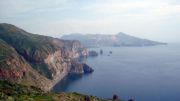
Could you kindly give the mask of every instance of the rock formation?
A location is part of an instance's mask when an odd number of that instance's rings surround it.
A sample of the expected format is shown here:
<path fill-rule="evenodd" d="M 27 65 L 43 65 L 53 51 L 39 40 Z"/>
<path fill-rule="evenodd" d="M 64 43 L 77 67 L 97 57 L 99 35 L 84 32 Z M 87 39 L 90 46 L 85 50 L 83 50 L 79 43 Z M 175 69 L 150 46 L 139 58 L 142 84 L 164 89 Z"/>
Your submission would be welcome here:
<path fill-rule="evenodd" d="M 89 56 L 95 57 L 93 56 L 98 56 L 98 53 L 97 52 L 92 50 L 93 51 L 89 51 Z"/>

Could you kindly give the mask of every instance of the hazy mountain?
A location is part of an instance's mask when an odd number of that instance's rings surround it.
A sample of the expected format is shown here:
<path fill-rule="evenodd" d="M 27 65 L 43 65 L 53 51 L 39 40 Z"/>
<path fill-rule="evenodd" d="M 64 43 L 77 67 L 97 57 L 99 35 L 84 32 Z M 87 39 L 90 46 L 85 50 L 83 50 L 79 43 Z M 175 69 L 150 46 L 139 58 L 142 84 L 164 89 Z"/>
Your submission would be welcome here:
<path fill-rule="evenodd" d="M 95 47 L 112 46 L 149 46 L 153 45 L 166 44 L 164 43 L 153 41 L 146 39 L 138 38 L 121 32 L 119 33 L 114 35 L 110 35 L 96 34 L 81 34 L 77 33 L 75 34 L 65 35 L 61 37 L 62 39 L 75 40 L 79 40 L 84 46 L 89 47 Z"/>

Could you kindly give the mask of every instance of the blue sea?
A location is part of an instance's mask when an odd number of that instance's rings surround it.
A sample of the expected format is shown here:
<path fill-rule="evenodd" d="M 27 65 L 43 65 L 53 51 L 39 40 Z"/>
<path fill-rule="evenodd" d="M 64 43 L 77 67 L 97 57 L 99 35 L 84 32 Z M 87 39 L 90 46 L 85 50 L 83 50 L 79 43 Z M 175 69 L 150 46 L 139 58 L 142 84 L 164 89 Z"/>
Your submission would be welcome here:
<path fill-rule="evenodd" d="M 70 75 L 65 78 L 56 85 L 53 89 L 53 91 L 60 92 L 76 92 L 93 95 L 100 97 L 107 98 L 112 98 L 113 94 L 117 94 L 121 98 L 126 101 L 131 98 L 137 101 L 180 101 L 180 45 L 176 44 L 171 44 L 167 45 L 152 46 L 144 47 L 113 47 L 93 48 L 89 50 L 95 50 L 99 52 L 101 48 L 103 50 L 103 54 L 96 57 L 90 57 L 84 61 L 95 70 L 92 74 L 80 75 Z M 108 53 L 112 50 L 112 54 Z"/>

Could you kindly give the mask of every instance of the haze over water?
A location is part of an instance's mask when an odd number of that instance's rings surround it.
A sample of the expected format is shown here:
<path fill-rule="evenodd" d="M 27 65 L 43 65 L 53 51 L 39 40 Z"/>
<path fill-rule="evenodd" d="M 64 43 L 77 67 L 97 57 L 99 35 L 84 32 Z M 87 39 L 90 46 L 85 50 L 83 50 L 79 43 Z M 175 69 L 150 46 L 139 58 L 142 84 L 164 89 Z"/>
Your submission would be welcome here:
<path fill-rule="evenodd" d="M 84 75 L 78 75 L 74 76 L 70 75 L 56 85 L 53 90 L 58 92 L 62 91 L 69 92 L 73 91 L 86 94 L 90 94 L 98 96 L 107 98 L 111 98 L 113 94 L 117 94 L 121 98 L 125 100 L 132 98 L 136 101 L 180 101 L 180 61 L 180 45 L 169 44 L 171 45 L 165 45 L 146 47 L 109 47 L 92 49 L 98 51 L 103 48 L 104 54 L 97 57 L 93 57 L 86 59 L 86 63 L 96 70 L 92 74 Z M 112 54 L 108 53 L 112 50 Z"/>

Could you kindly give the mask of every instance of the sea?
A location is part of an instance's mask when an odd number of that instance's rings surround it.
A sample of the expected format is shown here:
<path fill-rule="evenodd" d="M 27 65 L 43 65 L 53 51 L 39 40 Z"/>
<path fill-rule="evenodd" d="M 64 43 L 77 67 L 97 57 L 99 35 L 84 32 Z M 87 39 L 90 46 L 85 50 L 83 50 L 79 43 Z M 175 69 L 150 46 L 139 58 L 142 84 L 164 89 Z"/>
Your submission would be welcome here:
<path fill-rule="evenodd" d="M 83 59 L 82 62 L 86 63 L 95 70 L 92 74 L 77 75 L 69 75 L 62 80 L 54 86 L 53 91 L 58 92 L 76 92 L 84 94 L 92 95 L 104 98 L 111 98 L 115 93 L 120 98 L 126 101 L 129 99 L 133 99 L 136 101 L 180 101 L 180 44 L 170 44 L 166 45 L 149 46 L 139 47 L 111 47 L 91 48 L 88 50 L 94 50 L 98 52 L 103 49 L 103 54 L 99 55 L 96 57 L 88 57 L 87 59 Z"/>

